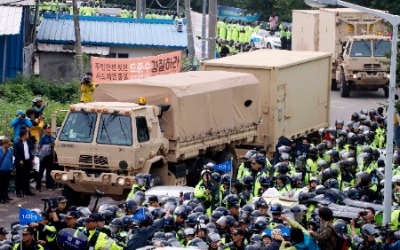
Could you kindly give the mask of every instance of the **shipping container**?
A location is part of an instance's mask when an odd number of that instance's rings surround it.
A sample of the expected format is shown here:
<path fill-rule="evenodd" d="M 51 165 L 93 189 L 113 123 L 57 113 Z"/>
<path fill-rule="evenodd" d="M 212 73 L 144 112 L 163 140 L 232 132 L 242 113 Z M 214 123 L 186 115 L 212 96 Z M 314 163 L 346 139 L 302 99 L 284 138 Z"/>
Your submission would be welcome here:
<path fill-rule="evenodd" d="M 252 74 L 257 77 L 261 84 L 260 92 L 261 112 L 262 124 L 259 128 L 258 137 L 256 145 L 263 146 L 270 151 L 274 151 L 274 146 L 281 135 L 293 139 L 299 138 L 305 135 L 314 134 L 321 128 L 329 126 L 330 86 L 331 79 L 330 64 L 331 54 L 322 52 L 293 51 L 277 50 L 258 50 L 256 51 L 239 54 L 223 58 L 205 61 L 201 62 L 201 70 L 208 71 L 224 71 L 248 73 Z"/>
<path fill-rule="evenodd" d="M 318 51 L 319 47 L 319 10 L 293 10 L 292 15 L 293 13 L 292 20 L 293 20 L 292 25 L 292 49 L 298 51 Z"/>

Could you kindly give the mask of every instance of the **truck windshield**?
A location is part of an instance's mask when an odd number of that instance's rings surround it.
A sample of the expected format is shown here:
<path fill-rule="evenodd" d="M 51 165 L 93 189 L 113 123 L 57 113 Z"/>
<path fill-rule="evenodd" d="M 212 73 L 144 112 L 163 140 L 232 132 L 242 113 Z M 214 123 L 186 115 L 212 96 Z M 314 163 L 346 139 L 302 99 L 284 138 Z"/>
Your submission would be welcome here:
<path fill-rule="evenodd" d="M 97 143 L 101 144 L 120 145 L 125 145 L 127 146 L 132 145 L 132 126 L 131 117 L 129 116 L 114 114 L 103 114 L 100 119 L 97 138 Z"/>
<path fill-rule="evenodd" d="M 387 56 L 390 53 L 391 49 L 391 42 L 386 40 L 378 40 L 373 42 L 374 46 L 374 56 L 377 57 L 383 57 Z"/>
<path fill-rule="evenodd" d="M 371 49 L 371 41 L 354 41 L 352 45 L 351 50 L 350 56 L 353 57 L 371 57 L 372 54 Z"/>
<path fill-rule="evenodd" d="M 97 117 L 97 113 L 79 112 L 73 112 L 69 113 L 65 123 L 60 133 L 59 140 L 62 141 L 83 142 L 87 143 L 92 142 L 95 124 Z"/>

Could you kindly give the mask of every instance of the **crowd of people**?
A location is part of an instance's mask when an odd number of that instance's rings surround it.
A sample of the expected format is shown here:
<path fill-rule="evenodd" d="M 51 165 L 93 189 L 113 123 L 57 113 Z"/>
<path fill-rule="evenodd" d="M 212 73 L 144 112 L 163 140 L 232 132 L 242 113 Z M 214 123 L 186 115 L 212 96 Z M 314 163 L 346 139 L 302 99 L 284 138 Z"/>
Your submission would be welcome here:
<path fill-rule="evenodd" d="M 107 4 L 101 1 L 88 1 L 86 2 L 82 2 L 79 7 L 79 15 L 84 16 L 98 16 L 111 15 L 116 17 L 125 18 L 137 18 L 137 14 L 135 6 L 121 5 L 117 5 Z M 67 4 L 66 0 L 45 0 L 40 3 L 40 7 L 39 9 L 41 14 L 46 13 L 60 13 L 73 15 L 73 9 L 72 4 Z M 174 20 L 178 15 L 175 11 L 167 10 L 169 11 L 163 10 L 147 9 L 145 14 L 144 19 L 155 19 Z M 121 9 L 120 13 L 115 12 L 111 14 L 109 13 L 105 14 L 98 10 L 101 8 L 110 8 Z"/>
<path fill-rule="evenodd" d="M 48 200 L 45 209 L 32 209 L 43 219 L 23 227 L 16 222 L 11 225 L 11 238 L 7 238 L 7 229 L 0 228 L 1 249 L 17 249 L 21 241 L 24 249 L 68 249 L 59 236 L 69 230 L 75 233 L 71 237 L 85 234 L 87 247 L 81 249 L 135 249 L 149 245 L 159 246 L 192 247 L 203 249 L 261 249 L 265 250 L 302 249 L 400 249 L 400 237 L 399 233 L 400 209 L 393 209 L 391 216 L 392 225 L 382 225 L 382 192 L 384 185 L 393 185 L 393 204 L 397 206 L 400 202 L 400 155 L 396 149 L 393 159 L 394 180 L 384 180 L 384 159 L 381 152 L 386 146 L 386 118 L 382 108 L 354 112 L 349 121 L 335 120 L 335 126 L 319 130 L 320 143 L 316 144 L 307 136 L 295 141 L 281 136 L 277 144 L 274 157 L 269 159 L 264 149 L 249 150 L 235 175 L 215 171 L 213 162 L 205 165 L 200 179 L 193 192 L 177 197 L 145 197 L 145 191 L 153 186 L 154 181 L 150 174 L 137 174 L 128 199 L 119 205 L 104 204 L 95 212 L 86 207 L 77 207 L 67 201 L 63 196 Z M 335 210 L 349 200 L 356 203 L 360 201 L 364 204 L 355 210 L 347 206 L 344 214 Z M 265 193 L 277 192 L 285 199 L 271 203 Z M 24 164 L 29 158 L 23 152 L 15 162 L 17 167 Z M 21 140 L 20 150 L 24 150 L 24 132 L 20 132 L 21 138 L 14 143 L 14 152 L 17 144 Z M 3 150 L 7 151 L 10 142 L 3 139 Z M 2 200 L 9 198 L 4 192 L 0 192 Z M 32 117 L 41 115 L 40 106 Z M 16 119 L 26 119 L 21 112 Z M 399 140 L 395 140 L 396 147 L 400 149 Z M 20 190 L 24 191 L 24 185 L 20 184 Z M 28 131 L 21 127 L 19 131 Z"/>

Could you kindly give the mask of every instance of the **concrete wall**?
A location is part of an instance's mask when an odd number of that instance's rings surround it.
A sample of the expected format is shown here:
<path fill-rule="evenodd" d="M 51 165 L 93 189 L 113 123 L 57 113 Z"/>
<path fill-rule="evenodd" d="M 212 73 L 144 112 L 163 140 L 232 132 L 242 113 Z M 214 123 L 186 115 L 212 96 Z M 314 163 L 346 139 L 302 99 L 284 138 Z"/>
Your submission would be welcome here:
<path fill-rule="evenodd" d="M 39 76 L 45 79 L 58 81 L 70 81 L 75 77 L 74 68 L 74 54 L 70 53 L 43 52 L 40 52 L 39 57 Z"/>

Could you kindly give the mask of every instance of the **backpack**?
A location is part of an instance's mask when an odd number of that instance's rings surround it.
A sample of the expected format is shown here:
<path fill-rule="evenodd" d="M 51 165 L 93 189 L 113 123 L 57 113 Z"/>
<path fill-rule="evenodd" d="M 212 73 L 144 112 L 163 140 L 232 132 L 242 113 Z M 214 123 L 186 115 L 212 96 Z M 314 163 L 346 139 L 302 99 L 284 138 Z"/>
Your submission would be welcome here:
<path fill-rule="evenodd" d="M 341 250 L 347 250 L 351 247 L 352 243 L 352 241 L 348 234 L 346 233 L 338 233 L 333 229 L 336 235 L 336 249 Z"/>

